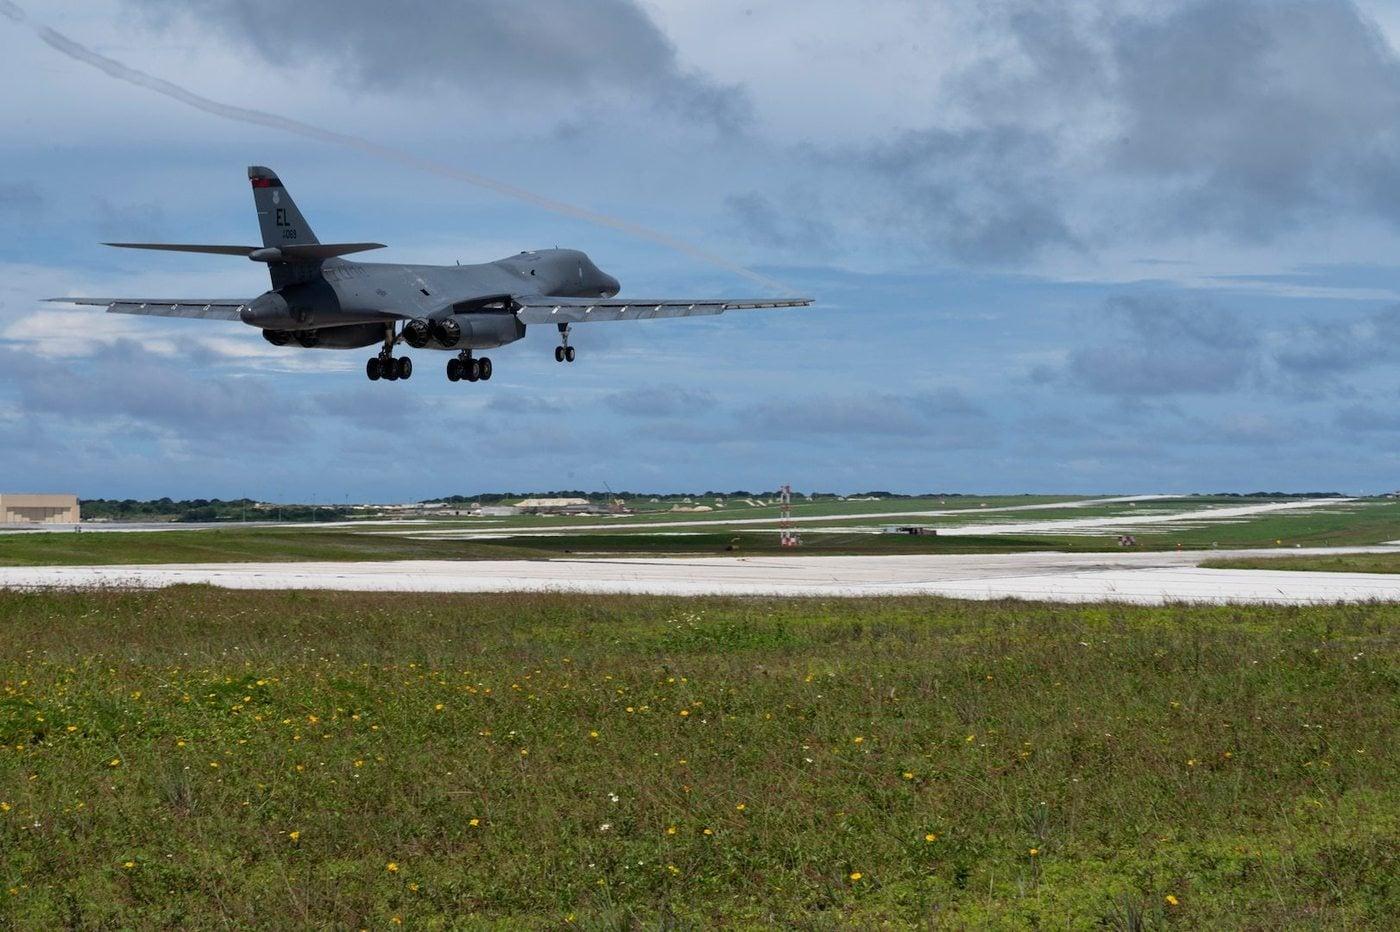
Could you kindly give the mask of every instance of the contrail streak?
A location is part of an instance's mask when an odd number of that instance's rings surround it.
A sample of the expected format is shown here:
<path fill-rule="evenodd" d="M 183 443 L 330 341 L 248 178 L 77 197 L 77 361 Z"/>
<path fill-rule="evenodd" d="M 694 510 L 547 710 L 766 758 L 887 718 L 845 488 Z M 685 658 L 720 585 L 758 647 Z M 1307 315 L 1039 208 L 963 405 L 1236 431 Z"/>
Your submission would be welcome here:
<path fill-rule="evenodd" d="M 741 276 L 764 287 L 791 294 L 793 290 L 779 282 L 686 241 L 648 227 L 551 198 L 508 183 L 428 159 L 357 136 L 330 130 L 268 112 L 235 106 L 206 98 L 178 85 L 133 68 L 90 49 L 48 27 L 30 22 L 24 10 L 8 0 L 0 0 L 0 14 L 29 27 L 42 41 L 64 55 L 91 66 L 116 79 L 150 90 L 202 111 L 229 120 L 281 130 L 310 139 L 347 148 L 428 173 L 464 182 L 541 208 L 554 213 L 609 228 L 671 249 Z"/>

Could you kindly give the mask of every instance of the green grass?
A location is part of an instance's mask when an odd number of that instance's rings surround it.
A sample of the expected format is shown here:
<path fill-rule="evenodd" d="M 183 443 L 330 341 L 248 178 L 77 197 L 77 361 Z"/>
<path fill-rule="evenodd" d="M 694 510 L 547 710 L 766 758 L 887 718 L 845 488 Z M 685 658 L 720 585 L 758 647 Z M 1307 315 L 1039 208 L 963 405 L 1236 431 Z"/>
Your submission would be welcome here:
<path fill-rule="evenodd" d="M 794 601 L 526 596 L 437 597 L 318 593 L 239 593 L 196 587 L 149 593 L 0 593 L 0 927 L 387 927 L 397 917 L 408 927 L 587 928 L 844 927 L 1049 928 L 1376 928 L 1400 915 L 1400 771 L 1395 754 L 1400 608 L 1144 608 L 962 603 L 936 600 Z"/>
<path fill-rule="evenodd" d="M 1273 557 L 1211 561 L 1202 565 L 1208 568 L 1231 569 L 1257 569 L 1328 572 L 1375 573 L 1389 574 L 1400 573 L 1400 552 L 1373 554 L 1340 554 L 1332 556 L 1313 556 Z"/>
<path fill-rule="evenodd" d="M 1361 546 L 1385 543 L 1400 538 L 1400 501 L 1371 499 L 1349 504 L 1262 515 L 1235 523 L 1213 523 L 1201 528 L 1173 529 L 1167 526 L 1160 531 L 1136 534 L 1141 546 L 1162 549 L 1181 546 L 1185 549 L 1208 549 L 1214 546 L 1242 548 L 1282 546 Z"/>

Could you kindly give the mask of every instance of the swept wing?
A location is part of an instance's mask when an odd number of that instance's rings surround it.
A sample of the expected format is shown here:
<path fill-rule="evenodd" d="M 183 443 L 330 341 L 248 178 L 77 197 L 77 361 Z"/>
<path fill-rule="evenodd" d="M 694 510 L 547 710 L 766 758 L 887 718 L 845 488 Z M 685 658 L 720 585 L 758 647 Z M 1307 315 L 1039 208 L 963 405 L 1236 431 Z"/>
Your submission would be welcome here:
<path fill-rule="evenodd" d="M 665 299 L 631 298 L 596 299 L 531 296 L 516 296 L 515 301 L 518 319 L 527 324 L 570 323 L 717 315 L 731 310 L 805 307 L 813 303 L 811 298 L 766 299 Z"/>
<path fill-rule="evenodd" d="M 226 299 L 100 298 L 67 298 L 47 299 L 53 303 L 105 307 L 108 313 L 116 313 L 152 316 L 239 321 L 241 312 L 251 305 L 252 299 Z"/>

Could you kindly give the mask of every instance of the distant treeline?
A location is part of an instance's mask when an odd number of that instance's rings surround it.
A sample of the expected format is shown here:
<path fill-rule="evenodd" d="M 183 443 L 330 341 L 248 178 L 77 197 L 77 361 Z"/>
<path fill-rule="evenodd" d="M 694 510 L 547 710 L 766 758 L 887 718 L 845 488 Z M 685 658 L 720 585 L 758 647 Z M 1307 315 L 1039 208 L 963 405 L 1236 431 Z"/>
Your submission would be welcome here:
<path fill-rule="evenodd" d="M 83 520 L 139 521 L 200 523 L 249 520 L 260 521 L 275 520 L 296 521 L 329 520 L 348 516 L 352 512 L 342 507 L 299 505 L 261 506 L 251 499 L 225 500 L 213 499 L 173 500 L 167 497 L 155 500 L 123 500 L 89 499 L 79 500 Z"/>
<path fill-rule="evenodd" d="M 778 490 L 758 491 L 739 490 L 731 491 L 679 492 L 667 493 L 623 491 L 615 493 L 603 491 L 557 490 L 553 491 L 486 493 L 468 496 L 456 495 L 424 500 L 422 504 L 462 505 L 472 503 L 494 504 L 531 498 L 576 498 L 599 502 L 606 502 L 616 498 L 631 499 L 655 499 L 668 502 L 689 499 L 774 499 L 780 494 Z M 841 495 L 825 492 L 812 493 L 794 492 L 794 497 L 806 500 L 834 500 L 845 498 L 912 499 L 933 497 L 946 498 L 971 497 L 962 493 L 925 493 L 909 495 L 883 491 L 872 491 Z"/>
<path fill-rule="evenodd" d="M 1308 492 L 1296 493 L 1274 492 L 1253 492 L 1249 493 L 1216 493 L 1210 497 L 1237 498 L 1288 499 L 1319 499 L 1345 497 L 1344 493 L 1336 492 Z"/>

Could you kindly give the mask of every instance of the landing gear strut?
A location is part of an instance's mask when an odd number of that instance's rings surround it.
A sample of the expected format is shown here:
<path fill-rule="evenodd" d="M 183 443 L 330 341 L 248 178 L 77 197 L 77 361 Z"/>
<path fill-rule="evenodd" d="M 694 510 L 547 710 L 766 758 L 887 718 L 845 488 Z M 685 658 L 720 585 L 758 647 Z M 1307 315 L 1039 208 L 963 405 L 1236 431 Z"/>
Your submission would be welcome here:
<path fill-rule="evenodd" d="M 464 381 L 473 382 L 490 380 L 493 370 L 492 361 L 486 357 L 478 359 L 474 358 L 470 349 L 462 350 L 458 356 L 448 360 L 446 367 L 447 376 L 450 382 Z"/>
<path fill-rule="evenodd" d="M 561 323 L 557 325 L 561 339 L 561 345 L 555 348 L 555 356 L 556 362 L 565 362 L 572 363 L 575 359 L 575 350 L 568 342 L 570 330 L 570 325 L 567 323 Z"/>
<path fill-rule="evenodd" d="M 393 357 L 393 347 L 397 339 L 393 325 L 389 323 L 386 327 L 386 333 L 384 345 L 379 355 L 368 360 L 366 364 L 366 374 L 369 380 L 376 381 L 382 379 L 388 381 L 406 380 L 412 377 L 413 369 L 412 360 L 406 357 L 398 358 Z"/>

